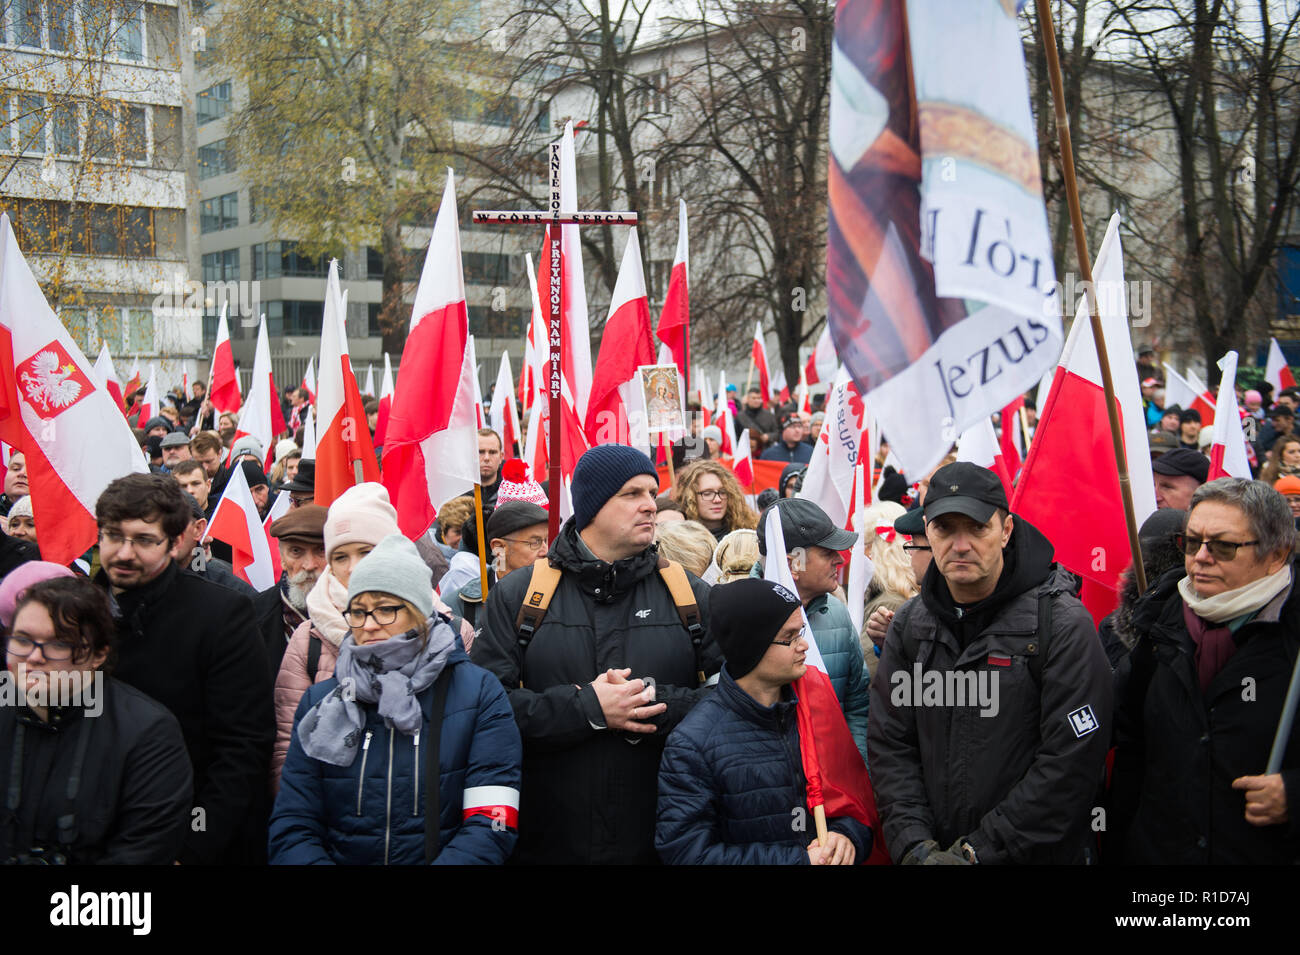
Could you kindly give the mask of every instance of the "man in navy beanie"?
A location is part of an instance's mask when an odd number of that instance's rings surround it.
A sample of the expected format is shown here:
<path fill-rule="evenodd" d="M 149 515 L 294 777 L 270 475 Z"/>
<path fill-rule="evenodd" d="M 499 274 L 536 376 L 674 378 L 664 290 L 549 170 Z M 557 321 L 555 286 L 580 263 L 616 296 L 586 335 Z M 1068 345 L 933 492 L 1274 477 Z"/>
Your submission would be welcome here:
<path fill-rule="evenodd" d="M 489 592 L 482 629 L 470 652 L 473 661 L 496 675 L 507 690 L 525 747 L 517 862 L 539 864 L 651 864 L 658 861 L 654 846 L 658 767 L 667 736 L 716 681 L 723 658 L 708 630 L 708 585 L 676 565 L 663 568 L 654 539 L 659 480 L 648 456 L 628 446 L 608 444 L 592 448 L 577 462 L 571 486 L 574 515 L 564 523 L 546 558 L 503 579 Z M 669 589 L 672 579 L 680 584 L 676 595 Z"/>

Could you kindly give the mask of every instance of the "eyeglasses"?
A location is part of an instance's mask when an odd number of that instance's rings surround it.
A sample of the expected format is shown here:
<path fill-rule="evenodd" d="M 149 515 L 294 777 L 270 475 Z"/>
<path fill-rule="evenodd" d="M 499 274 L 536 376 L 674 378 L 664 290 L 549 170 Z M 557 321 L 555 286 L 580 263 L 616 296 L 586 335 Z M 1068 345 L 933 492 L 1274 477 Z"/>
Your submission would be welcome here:
<path fill-rule="evenodd" d="M 922 544 L 908 543 L 903 545 L 903 549 L 908 552 L 919 551 L 928 552 L 932 550 L 930 546 Z"/>
<path fill-rule="evenodd" d="M 703 490 L 697 492 L 697 496 L 702 500 L 717 501 L 722 501 L 728 499 L 728 492 L 724 489 L 716 489 L 712 490 Z"/>
<path fill-rule="evenodd" d="M 506 538 L 501 538 L 504 540 L 525 545 L 533 550 L 537 551 L 545 549 L 548 543 L 546 538 L 542 537 L 534 537 L 528 539 Z"/>
<path fill-rule="evenodd" d="M 1217 561 L 1226 562 L 1234 560 L 1240 547 L 1257 545 L 1259 541 L 1234 542 L 1221 540 L 1214 540 L 1193 538 L 1180 534 L 1175 536 L 1175 543 L 1187 556 L 1193 557 L 1198 554 L 1202 546 L 1206 547 L 1213 558 Z"/>
<path fill-rule="evenodd" d="M 773 643 L 778 645 L 789 646 L 796 642 L 804 637 L 807 628 L 806 625 L 801 627 L 793 636 L 786 640 L 780 639 L 774 639 Z"/>
<path fill-rule="evenodd" d="M 22 636 L 10 636 L 7 641 L 7 651 L 15 656 L 24 658 L 29 656 L 35 648 L 40 647 L 44 658 L 48 661 L 55 662 L 68 660 L 72 658 L 76 648 L 72 645 L 62 641 L 50 641 L 38 642 Z"/>
<path fill-rule="evenodd" d="M 395 622 L 398 612 L 405 608 L 400 605 L 382 605 L 369 610 L 349 608 L 344 615 L 352 628 L 359 629 L 364 626 L 367 617 L 372 617 L 379 626 L 388 626 Z"/>
<path fill-rule="evenodd" d="M 149 537 L 134 538 L 125 536 L 118 531 L 113 531 L 101 528 L 100 535 L 100 543 L 109 543 L 119 548 L 125 544 L 129 544 L 137 551 L 150 551 L 167 544 L 168 540 Z"/>
<path fill-rule="evenodd" d="M 303 506 L 310 505 L 314 499 L 312 495 L 295 495 L 291 493 L 289 497 L 291 508 L 295 509 Z"/>

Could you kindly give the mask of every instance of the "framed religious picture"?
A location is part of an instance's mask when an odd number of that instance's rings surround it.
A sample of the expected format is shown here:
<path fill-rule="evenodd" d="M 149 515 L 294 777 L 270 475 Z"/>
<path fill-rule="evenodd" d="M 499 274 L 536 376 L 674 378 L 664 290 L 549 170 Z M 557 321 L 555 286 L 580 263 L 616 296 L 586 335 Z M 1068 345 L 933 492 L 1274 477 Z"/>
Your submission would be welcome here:
<path fill-rule="evenodd" d="M 648 434 L 658 434 L 670 431 L 683 431 L 685 427 L 678 368 L 674 365 L 645 365 L 638 368 L 646 410 L 647 430 Z"/>

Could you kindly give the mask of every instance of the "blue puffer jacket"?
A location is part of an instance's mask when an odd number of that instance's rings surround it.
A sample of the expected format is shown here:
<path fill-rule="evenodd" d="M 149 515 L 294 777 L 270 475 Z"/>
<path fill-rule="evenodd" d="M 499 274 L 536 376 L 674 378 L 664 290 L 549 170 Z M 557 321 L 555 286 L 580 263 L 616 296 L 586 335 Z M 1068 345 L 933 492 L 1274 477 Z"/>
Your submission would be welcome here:
<path fill-rule="evenodd" d="M 418 696 L 425 716 L 421 733 L 411 737 L 388 727 L 373 705 L 366 704 L 365 744 L 351 766 L 335 766 L 305 755 L 296 731 L 304 713 L 338 686 L 336 678 L 314 685 L 304 694 L 295 716 L 293 735 L 270 824 L 269 851 L 271 864 L 424 864 L 427 736 L 434 690 L 432 685 Z M 440 737 L 440 851 L 435 864 L 503 864 L 518 838 L 514 829 L 521 775 L 522 746 L 514 716 L 499 680 L 476 666 L 457 645 L 447 662 L 450 677 Z M 464 805 L 487 807 L 465 818 Z M 510 805 L 509 812 L 490 808 Z"/>
<path fill-rule="evenodd" d="M 669 738 L 661 761 L 655 846 L 667 864 L 808 864 L 807 846 L 816 836 L 807 808 L 794 694 L 788 685 L 782 692 L 782 700 L 771 706 L 762 706 L 735 683 L 724 665 L 716 691 L 696 705 Z M 846 835 L 855 845 L 857 862 L 864 862 L 871 850 L 871 829 L 846 816 L 828 819 L 828 828 Z"/>
<path fill-rule="evenodd" d="M 833 595 L 823 594 L 811 600 L 804 609 L 825 664 L 827 673 L 845 716 L 851 735 L 863 759 L 867 763 L 867 732 L 870 689 L 859 635 L 843 602 Z M 749 576 L 761 578 L 764 574 L 761 560 L 755 564 Z"/>

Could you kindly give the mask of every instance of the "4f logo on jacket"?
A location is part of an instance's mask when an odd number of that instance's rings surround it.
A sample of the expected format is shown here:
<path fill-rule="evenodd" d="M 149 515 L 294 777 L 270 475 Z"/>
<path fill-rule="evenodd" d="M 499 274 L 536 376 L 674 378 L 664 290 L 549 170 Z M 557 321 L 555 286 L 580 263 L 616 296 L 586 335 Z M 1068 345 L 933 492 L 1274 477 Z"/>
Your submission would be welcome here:
<path fill-rule="evenodd" d="M 1099 725 L 1089 704 L 1068 713 L 1067 719 L 1077 738 L 1081 738 L 1097 730 Z"/>
<path fill-rule="evenodd" d="M 637 611 L 636 611 L 634 615 L 639 618 L 644 619 L 648 617 L 653 611 L 649 608 Z"/>

